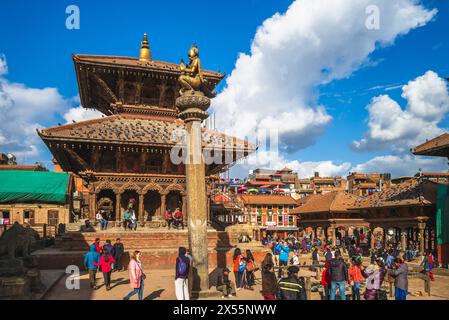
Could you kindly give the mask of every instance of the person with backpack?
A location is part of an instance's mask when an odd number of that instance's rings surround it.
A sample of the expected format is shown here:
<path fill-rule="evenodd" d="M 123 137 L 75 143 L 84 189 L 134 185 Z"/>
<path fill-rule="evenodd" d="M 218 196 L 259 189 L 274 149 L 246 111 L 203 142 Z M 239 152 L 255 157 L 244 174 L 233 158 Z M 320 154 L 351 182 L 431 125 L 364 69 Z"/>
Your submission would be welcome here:
<path fill-rule="evenodd" d="M 144 286 L 144 280 L 146 279 L 146 275 L 143 270 L 142 261 L 142 255 L 140 251 L 137 250 L 131 255 L 131 259 L 128 267 L 129 271 L 130 287 L 131 285 L 132 291 L 128 295 L 123 298 L 123 300 L 128 300 L 137 293 L 139 298 L 137 299 L 142 300 L 143 296 Z"/>
<path fill-rule="evenodd" d="M 278 278 L 281 278 L 282 276 L 283 271 L 283 267 L 288 265 L 289 257 L 289 253 L 290 249 L 287 244 L 285 240 L 280 246 L 279 263 Z"/>
<path fill-rule="evenodd" d="M 85 255 L 84 260 L 84 265 L 87 270 L 88 270 L 90 283 L 91 288 L 95 290 L 97 289 L 96 282 L 96 273 L 98 269 L 97 265 L 96 265 L 100 260 L 100 254 L 96 251 L 96 247 L 93 243 L 90 247 L 90 251 Z"/>
<path fill-rule="evenodd" d="M 175 291 L 177 300 L 190 300 L 189 289 L 188 279 L 189 275 L 190 261 L 186 256 L 187 250 L 185 247 L 180 247 L 178 250 L 178 256 L 176 261 L 175 282 Z"/>
<path fill-rule="evenodd" d="M 229 296 L 229 295 L 236 296 L 236 291 L 235 286 L 229 278 L 229 275 L 230 271 L 228 268 L 224 268 L 221 275 L 218 276 L 217 283 L 217 287 L 216 285 L 217 290 L 223 293 L 223 298 L 225 298 Z"/>
<path fill-rule="evenodd" d="M 243 254 L 242 256 L 240 248 L 236 248 L 234 251 L 233 260 L 233 271 L 234 273 L 237 290 L 241 289 L 242 280 L 244 271 L 245 271 L 245 267 L 242 268 L 242 267 L 244 263 Z"/>
<path fill-rule="evenodd" d="M 98 263 L 94 263 L 95 266 L 100 267 L 101 272 L 103 273 L 104 283 L 105 286 L 107 291 L 111 290 L 110 289 L 111 277 L 112 267 L 114 262 L 115 262 L 114 258 L 110 255 L 108 250 L 105 248 L 103 248 L 103 251 L 100 259 Z"/>
<path fill-rule="evenodd" d="M 254 274 L 256 270 L 255 262 L 254 261 L 254 257 L 251 251 L 250 250 L 246 250 L 246 271 L 245 269 L 246 275 L 247 289 L 252 290 L 254 290 L 253 287 L 255 284 L 255 276 Z"/>

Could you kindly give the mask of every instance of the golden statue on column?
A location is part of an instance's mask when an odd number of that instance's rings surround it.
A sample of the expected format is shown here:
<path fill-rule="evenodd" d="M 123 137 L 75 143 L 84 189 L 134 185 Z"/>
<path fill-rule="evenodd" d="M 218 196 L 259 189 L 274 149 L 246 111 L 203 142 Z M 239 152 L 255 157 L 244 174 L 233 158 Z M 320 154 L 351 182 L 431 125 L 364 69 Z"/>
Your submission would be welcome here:
<path fill-rule="evenodd" d="M 185 95 L 186 93 L 195 94 L 195 92 L 200 92 L 209 98 L 215 97 L 215 94 L 210 89 L 207 85 L 203 77 L 202 72 L 201 62 L 199 56 L 199 52 L 198 48 L 195 43 L 188 52 L 189 62 L 187 66 L 182 58 L 181 61 L 180 66 L 181 74 L 178 80 L 181 86 L 180 93 L 181 95 Z"/>

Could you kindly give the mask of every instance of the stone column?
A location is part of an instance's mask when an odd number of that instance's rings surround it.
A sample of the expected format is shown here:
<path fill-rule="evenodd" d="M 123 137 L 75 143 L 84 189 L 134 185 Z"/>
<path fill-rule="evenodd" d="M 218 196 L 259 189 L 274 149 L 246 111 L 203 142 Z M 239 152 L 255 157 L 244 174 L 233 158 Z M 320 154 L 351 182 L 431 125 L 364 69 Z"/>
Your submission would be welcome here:
<path fill-rule="evenodd" d="M 95 206 L 96 200 L 96 193 L 90 192 L 89 194 L 89 198 L 88 202 L 89 206 L 89 214 L 87 218 L 93 222 L 93 219 L 95 219 L 96 209 L 96 204 Z"/>
<path fill-rule="evenodd" d="M 187 200 L 188 230 L 189 244 L 192 256 L 192 296 L 201 296 L 208 295 L 209 289 L 208 252 L 207 220 L 208 216 L 207 211 L 206 186 L 205 179 L 205 165 L 202 153 L 202 135 L 201 122 L 207 118 L 208 114 L 206 111 L 210 105 L 210 99 L 206 97 L 200 92 L 187 92 L 176 99 L 176 105 L 181 111 L 179 116 L 185 123 L 187 133 L 186 150 L 186 178 Z"/>
<path fill-rule="evenodd" d="M 402 251 L 406 252 L 405 251 L 407 246 L 407 233 L 405 228 L 405 230 L 401 229 L 401 243 Z"/>
<path fill-rule="evenodd" d="M 121 222 L 121 215 L 122 217 L 121 210 L 121 195 L 118 191 L 118 193 L 116 193 L 116 209 L 115 207 L 116 213 L 116 220 L 117 222 Z"/>
<path fill-rule="evenodd" d="M 186 224 L 187 219 L 188 221 L 187 206 L 187 195 L 183 194 L 182 197 L 182 207 L 183 219 L 183 223 Z"/>
<path fill-rule="evenodd" d="M 419 250 L 421 255 L 423 255 L 425 250 L 425 244 L 424 240 L 425 233 L 424 235 L 426 224 L 425 222 L 420 222 L 418 223 L 419 233 Z"/>

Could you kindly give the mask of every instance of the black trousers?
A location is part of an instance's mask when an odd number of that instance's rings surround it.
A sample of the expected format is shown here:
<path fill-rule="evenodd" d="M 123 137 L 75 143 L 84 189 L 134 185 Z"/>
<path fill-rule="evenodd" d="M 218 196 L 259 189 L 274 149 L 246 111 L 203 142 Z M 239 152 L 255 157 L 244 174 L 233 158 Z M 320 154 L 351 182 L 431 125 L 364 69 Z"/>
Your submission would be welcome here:
<path fill-rule="evenodd" d="M 110 287 L 111 279 L 111 272 L 103 272 L 104 283 L 106 287 Z"/>

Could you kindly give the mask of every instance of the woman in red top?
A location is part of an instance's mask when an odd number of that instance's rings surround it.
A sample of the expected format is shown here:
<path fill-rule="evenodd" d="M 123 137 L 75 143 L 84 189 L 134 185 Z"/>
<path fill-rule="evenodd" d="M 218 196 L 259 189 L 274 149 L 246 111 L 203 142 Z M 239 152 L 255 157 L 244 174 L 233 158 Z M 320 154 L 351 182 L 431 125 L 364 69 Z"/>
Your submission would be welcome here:
<path fill-rule="evenodd" d="M 242 276 L 243 276 L 244 269 L 242 272 L 239 267 L 240 265 L 243 261 L 243 256 L 240 249 L 238 248 L 236 248 L 234 252 L 233 259 L 233 270 L 235 277 L 237 291 L 241 289 Z"/>
<path fill-rule="evenodd" d="M 112 266 L 115 261 L 113 257 L 109 255 L 109 254 L 108 250 L 104 249 L 103 250 L 102 255 L 99 262 L 98 263 L 94 263 L 94 265 L 100 267 L 103 274 L 105 287 L 106 287 L 106 290 L 110 290 L 111 274 L 113 266 Z"/>
<path fill-rule="evenodd" d="M 325 268 L 323 269 L 322 276 L 321 284 L 322 284 L 324 291 L 324 300 L 329 300 L 329 287 L 331 282 L 331 278 L 328 270 L 329 268 L 329 263 L 327 260 L 325 263 Z"/>

